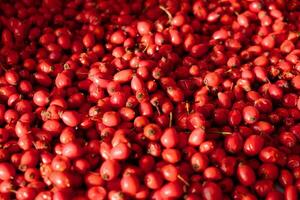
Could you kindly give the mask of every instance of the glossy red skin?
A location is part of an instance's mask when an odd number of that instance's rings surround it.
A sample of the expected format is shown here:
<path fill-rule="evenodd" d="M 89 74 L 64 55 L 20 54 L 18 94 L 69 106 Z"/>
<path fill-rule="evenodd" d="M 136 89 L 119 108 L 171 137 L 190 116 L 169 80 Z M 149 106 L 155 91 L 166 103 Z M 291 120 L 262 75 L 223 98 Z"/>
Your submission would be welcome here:
<path fill-rule="evenodd" d="M 64 111 L 61 116 L 62 121 L 68 126 L 73 127 L 77 127 L 75 126 L 79 125 L 81 117 L 80 114 L 75 111 Z"/>
<path fill-rule="evenodd" d="M 194 171 L 198 172 L 200 171 L 204 171 L 208 165 L 208 160 L 207 156 L 198 152 L 194 154 L 193 154 L 190 160 L 192 166 L 194 170 Z"/>
<path fill-rule="evenodd" d="M 159 140 L 162 134 L 162 132 L 159 126 L 155 124 L 148 124 L 148 125 L 144 127 L 144 133 L 145 137 L 146 137 L 151 140 L 154 141 L 155 141 Z"/>
<path fill-rule="evenodd" d="M 118 113 L 111 111 L 104 113 L 102 121 L 103 121 L 104 125 L 111 127 L 117 126 L 120 122 L 120 118 Z"/>
<path fill-rule="evenodd" d="M 268 99 L 264 98 L 260 98 L 256 100 L 254 106 L 255 104 L 255 106 L 260 112 L 264 112 L 268 113 L 272 111 L 272 102 Z"/>
<path fill-rule="evenodd" d="M 191 130 L 199 128 L 203 128 L 205 125 L 205 121 L 204 117 L 201 113 L 197 112 L 196 112 L 194 113 L 193 113 L 189 115 L 188 114 L 187 123 L 188 126 Z"/>
<path fill-rule="evenodd" d="M 151 189 L 157 189 L 161 187 L 163 183 L 163 180 L 161 176 L 158 172 L 151 172 L 147 174 L 146 174 L 144 178 L 144 182 L 147 187 Z"/>
<path fill-rule="evenodd" d="M 259 121 L 257 122 L 252 126 L 254 130 L 258 133 L 266 135 L 269 135 L 273 133 L 275 129 L 273 125 L 268 122 L 264 121 Z"/>
<path fill-rule="evenodd" d="M 260 136 L 256 135 L 252 135 L 250 136 L 245 140 L 244 147 L 244 152 L 248 155 L 253 156 L 258 154 L 263 147 L 264 143 L 264 139 Z"/>
<path fill-rule="evenodd" d="M 133 71 L 130 69 L 126 69 L 128 70 L 123 70 L 119 72 L 114 75 L 114 81 L 118 81 L 116 82 L 122 83 L 129 82 L 131 79 L 133 75 Z"/>
<path fill-rule="evenodd" d="M 41 91 L 43 90 L 39 91 L 38 91 L 34 94 L 33 99 L 34 103 L 38 106 L 44 106 L 48 104 L 49 102 L 49 93 L 45 91 Z"/>
<path fill-rule="evenodd" d="M 248 186 L 254 184 L 256 180 L 256 176 L 255 173 L 251 167 L 247 165 L 241 164 L 240 164 L 237 169 L 237 175 L 240 182 L 242 184 L 246 186 Z"/>
<path fill-rule="evenodd" d="M 238 126 L 241 122 L 242 120 L 242 116 L 240 111 L 236 110 L 233 110 L 229 112 L 229 116 L 228 120 L 230 125 L 234 126 Z"/>
<path fill-rule="evenodd" d="M 62 151 L 62 155 L 67 157 L 71 159 L 73 159 L 79 157 L 83 154 L 83 150 L 80 146 L 80 144 L 73 142 L 72 142 L 65 144 L 63 147 Z"/>
<path fill-rule="evenodd" d="M 220 76 L 216 73 L 214 72 L 210 72 L 212 73 L 209 73 L 205 76 L 204 81 L 205 84 L 212 87 L 215 87 L 219 85 L 221 80 L 220 81 Z"/>
<path fill-rule="evenodd" d="M 75 131 L 74 129 L 70 127 L 67 127 L 63 129 L 60 135 L 60 142 L 64 144 L 71 142 L 75 140 Z"/>
<path fill-rule="evenodd" d="M 2 167 L 1 199 L 51 199 L 55 200 L 112 199 L 213 199 L 298 199 L 300 159 L 296 156 L 300 153 L 298 141 L 300 137 L 299 64 L 300 46 L 297 20 L 299 16 L 295 0 L 287 1 L 213 1 L 134 1 L 130 4 L 122 0 L 113 5 L 108 1 L 73 1 L 45 0 L 38 4 L 31 0 L 25 0 L 18 2 L 0 2 L 1 13 L 0 88 L 0 163 Z M 274 183 L 280 183 L 284 191 L 280 193 Z"/>
<path fill-rule="evenodd" d="M 300 82 L 300 76 L 298 75 L 294 77 L 291 81 L 292 84 L 294 88 L 299 89 L 300 89 L 299 80 Z"/>
<path fill-rule="evenodd" d="M 107 160 L 103 162 L 100 169 L 100 174 L 102 178 L 102 179 L 107 180 L 107 181 L 112 180 L 117 177 L 120 172 L 120 166 L 118 162 L 116 161 L 111 160 Z"/>
<path fill-rule="evenodd" d="M 223 179 L 222 178 L 222 174 L 220 169 L 216 167 L 208 167 L 204 170 L 203 175 L 206 180 L 208 180 L 215 181 Z"/>
<path fill-rule="evenodd" d="M 110 154 L 110 155 L 112 159 L 121 160 L 125 160 L 129 157 L 130 153 L 130 149 L 128 145 L 124 143 L 120 143 L 118 144 L 111 149 Z"/>
<path fill-rule="evenodd" d="M 177 180 L 178 176 L 178 172 L 179 173 L 177 168 L 173 165 L 171 164 L 167 164 L 163 166 L 162 165 L 161 172 L 162 174 L 164 179 L 168 181 L 172 182 L 176 180 Z"/>
<path fill-rule="evenodd" d="M 127 176 L 123 176 L 123 178 L 121 180 L 120 185 L 121 183 L 121 188 L 123 192 L 131 196 L 135 195 L 139 190 L 140 185 L 139 181 L 137 177 L 133 175 L 129 175 Z"/>
<path fill-rule="evenodd" d="M 295 135 L 290 132 L 286 132 L 288 131 L 284 132 L 281 132 L 279 136 L 279 141 L 284 145 L 288 147 L 292 147 L 296 145 L 296 141 L 297 139 Z"/>
<path fill-rule="evenodd" d="M 272 191 L 268 193 L 266 197 L 266 200 L 278 200 L 284 198 L 284 196 L 281 192 L 277 191 Z"/>
<path fill-rule="evenodd" d="M 27 187 L 23 187 L 19 189 L 18 189 L 16 193 L 16 198 L 22 200 L 28 200 L 34 198 L 36 195 L 36 191 L 32 188 Z"/>
<path fill-rule="evenodd" d="M 235 172 L 237 162 L 235 158 L 233 157 L 226 157 L 222 159 L 220 167 L 223 173 L 229 176 L 233 175 Z"/>
<path fill-rule="evenodd" d="M 139 76 L 135 75 L 134 75 L 131 80 L 131 86 L 132 90 L 137 91 L 145 89 L 145 84 L 143 80 Z"/>
<path fill-rule="evenodd" d="M 67 157 L 63 156 L 58 156 L 54 157 L 51 163 L 51 166 L 53 170 L 58 171 L 64 171 L 69 169 L 70 165 L 70 161 Z"/>
<path fill-rule="evenodd" d="M 110 99 L 110 103 L 115 107 L 120 107 L 118 108 L 125 106 L 126 102 L 126 95 L 122 92 L 115 92 L 111 95 Z"/>
<path fill-rule="evenodd" d="M 165 148 L 171 148 L 175 147 L 178 143 L 179 142 L 178 133 L 177 134 L 176 129 L 172 128 L 168 128 L 164 130 L 164 132 L 161 137 L 160 140 L 162 144 Z"/>
<path fill-rule="evenodd" d="M 288 156 L 287 165 L 289 168 L 294 169 L 299 167 L 300 166 L 300 162 L 298 161 L 300 161 L 300 157 L 298 155 L 292 154 Z"/>
<path fill-rule="evenodd" d="M 278 161 L 279 153 L 278 149 L 277 149 L 273 147 L 266 147 L 262 149 L 259 154 L 260 159 L 265 162 L 272 163 L 276 163 Z"/>
<path fill-rule="evenodd" d="M 243 111 L 243 117 L 245 122 L 249 124 L 252 124 L 258 121 L 259 119 L 259 114 L 258 110 L 254 107 L 250 106 L 248 106 L 244 108 Z"/>
<path fill-rule="evenodd" d="M 280 174 L 279 175 L 279 180 L 280 186 L 281 184 L 284 188 L 285 187 L 289 185 L 292 185 L 293 183 L 294 182 L 292 173 L 287 170 L 281 170 Z"/>
<path fill-rule="evenodd" d="M 36 167 L 37 163 L 39 162 L 38 151 L 34 149 L 30 149 L 30 150 L 25 151 L 22 155 L 20 162 L 19 170 L 20 168 L 20 170 L 24 170 L 24 171 L 28 168 L 32 168 Z"/>
<path fill-rule="evenodd" d="M 160 190 L 160 194 L 162 198 L 179 198 L 183 193 L 183 188 L 182 184 L 178 181 L 173 181 L 175 182 L 170 182 L 162 186 L 162 188 Z"/>
<path fill-rule="evenodd" d="M 274 186 L 272 181 L 270 180 L 259 180 L 255 183 L 254 187 L 256 192 L 260 197 L 264 197 L 274 189 Z"/>
<path fill-rule="evenodd" d="M 285 189 L 284 194 L 285 199 L 290 200 L 294 200 L 298 199 L 298 195 L 297 188 L 295 186 L 289 185 L 291 186 L 287 186 Z"/>
<path fill-rule="evenodd" d="M 283 92 L 281 88 L 280 89 L 277 85 L 271 84 L 273 85 L 270 85 L 268 90 L 270 95 L 273 99 L 280 100 L 283 96 Z"/>
<path fill-rule="evenodd" d="M 216 146 L 215 142 L 211 140 L 208 140 L 204 142 L 199 146 L 200 153 L 208 154 L 209 153 L 213 152 L 215 150 Z"/>
<path fill-rule="evenodd" d="M 202 191 L 202 195 L 203 199 L 208 200 L 219 199 L 223 199 L 223 193 L 220 187 L 216 184 L 212 182 L 208 182 L 204 184 Z"/>
<path fill-rule="evenodd" d="M 139 160 L 139 167 L 142 168 L 143 171 L 145 172 L 149 172 L 153 169 L 155 164 L 155 160 L 154 157 L 153 157 L 149 155 L 143 155 Z"/>
<path fill-rule="evenodd" d="M 198 146 L 203 142 L 204 142 L 206 136 L 205 131 L 201 128 L 196 128 L 198 129 L 194 129 L 189 136 L 188 141 L 189 144 L 193 146 Z"/>
<path fill-rule="evenodd" d="M 96 186 L 89 188 L 89 190 L 87 192 L 87 194 L 88 198 L 94 200 L 94 199 L 97 200 L 95 199 L 104 200 L 106 197 L 107 193 L 105 189 L 106 188 L 104 188 L 100 186 Z"/>
<path fill-rule="evenodd" d="M 224 146 L 225 150 L 231 153 L 237 153 L 241 151 L 243 147 L 243 140 L 240 134 L 236 133 L 232 133 L 234 134 L 231 134 L 227 136 L 226 137 L 224 141 Z"/>
<path fill-rule="evenodd" d="M 171 149 L 164 149 L 162 152 L 162 159 L 169 163 L 173 163 L 172 164 L 179 162 L 181 159 L 181 154 L 179 150 L 177 149 L 173 149 L 169 148 Z"/>
<path fill-rule="evenodd" d="M 1 174 L 0 172 L 1 177 L 0 175 L 1 180 L 8 180 L 12 178 L 10 177 L 14 177 L 16 172 L 15 171 L 14 167 L 11 164 L 7 163 L 1 163 L 0 166 L 0 170 Z"/>
<path fill-rule="evenodd" d="M 101 178 L 100 174 L 90 173 L 86 173 L 88 174 L 85 174 L 84 180 L 86 185 L 91 186 L 102 186 L 104 184 L 104 180 Z"/>
<path fill-rule="evenodd" d="M 52 172 L 50 175 L 50 179 L 53 184 L 57 187 L 61 189 L 70 187 L 71 185 L 70 178 L 68 174 L 63 172 Z"/>
<path fill-rule="evenodd" d="M 214 121 L 217 125 L 221 126 L 226 124 L 227 122 L 227 117 L 229 113 L 227 109 L 219 108 L 220 109 L 216 109 L 214 112 Z"/>

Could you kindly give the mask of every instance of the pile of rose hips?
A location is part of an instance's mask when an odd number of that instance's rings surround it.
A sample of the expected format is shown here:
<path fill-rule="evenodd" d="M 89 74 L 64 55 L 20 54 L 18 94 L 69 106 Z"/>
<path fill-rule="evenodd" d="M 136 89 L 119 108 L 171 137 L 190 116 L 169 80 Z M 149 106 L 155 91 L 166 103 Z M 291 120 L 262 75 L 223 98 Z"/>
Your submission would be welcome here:
<path fill-rule="evenodd" d="M 176 199 L 197 200 L 259 200 L 296 200 L 300 198 L 300 64 L 300 2 L 295 0 L 100 0 L 1 0 L 0 5 L 0 29 L 1 33 L 0 62 L 0 199 L 35 200 L 114 200 L 137 199 L 170 200 Z"/>

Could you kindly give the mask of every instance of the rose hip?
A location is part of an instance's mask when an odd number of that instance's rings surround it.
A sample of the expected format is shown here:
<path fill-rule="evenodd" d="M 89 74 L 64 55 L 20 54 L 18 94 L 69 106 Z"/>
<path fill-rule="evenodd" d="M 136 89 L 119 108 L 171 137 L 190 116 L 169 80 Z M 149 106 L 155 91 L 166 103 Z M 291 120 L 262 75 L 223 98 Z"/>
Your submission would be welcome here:
<path fill-rule="evenodd" d="M 243 164 L 239 164 L 237 168 L 237 175 L 240 182 L 242 184 L 246 186 L 248 186 L 254 184 L 256 180 L 255 172 L 253 170 L 250 166 Z"/>
<path fill-rule="evenodd" d="M 300 69 L 299 4 L 297 0 L 205 1 L 174 0 L 170 1 L 136 0 L 129 3 L 125 0 L 116 1 L 46 0 L 37 3 L 32 0 L 1 1 L 0 28 L 0 178 L 0 199 L 74 200 L 99 199 L 117 200 L 134 199 L 186 199 L 191 200 L 244 199 L 255 200 L 298 199 L 300 184 L 300 97 Z"/>
<path fill-rule="evenodd" d="M 8 163 L 0 163 L 0 179 L 4 181 L 7 180 L 8 180 L 14 177 L 16 173 L 16 171 L 12 165 Z"/>

